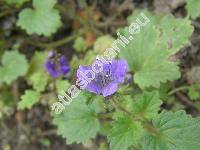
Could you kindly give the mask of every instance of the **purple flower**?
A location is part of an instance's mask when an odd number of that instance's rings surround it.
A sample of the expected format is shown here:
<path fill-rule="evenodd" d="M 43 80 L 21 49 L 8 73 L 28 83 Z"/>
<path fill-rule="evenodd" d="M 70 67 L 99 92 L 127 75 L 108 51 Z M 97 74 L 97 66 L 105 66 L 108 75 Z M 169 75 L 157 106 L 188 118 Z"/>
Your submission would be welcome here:
<path fill-rule="evenodd" d="M 103 63 L 98 60 L 97 60 L 90 66 L 79 66 L 79 68 L 77 71 L 77 76 L 79 80 L 85 80 L 85 76 L 90 79 L 91 79 L 93 75 L 93 80 L 90 81 L 85 88 L 86 90 L 97 94 L 101 94 L 105 97 L 109 96 L 115 93 L 118 89 L 118 85 L 119 83 L 123 83 L 127 72 L 128 70 L 128 66 L 126 61 L 124 60 L 114 60 L 104 63 Z M 102 70 L 95 74 L 94 71 L 94 68 L 97 68 L 95 69 L 96 71 L 98 67 L 99 69 L 101 65 L 102 66 Z"/>
<path fill-rule="evenodd" d="M 48 59 L 46 60 L 45 67 L 46 71 L 53 77 L 58 77 L 62 75 L 66 75 L 70 70 L 70 67 L 67 60 L 65 56 L 62 56 L 57 59 L 53 58 L 55 57 L 55 53 L 51 52 L 49 52 Z"/>

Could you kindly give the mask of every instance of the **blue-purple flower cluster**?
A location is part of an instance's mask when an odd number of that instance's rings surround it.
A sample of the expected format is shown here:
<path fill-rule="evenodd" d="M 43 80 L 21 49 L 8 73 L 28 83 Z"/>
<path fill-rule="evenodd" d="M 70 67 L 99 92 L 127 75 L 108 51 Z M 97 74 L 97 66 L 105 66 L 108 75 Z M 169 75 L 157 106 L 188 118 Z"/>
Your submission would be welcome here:
<path fill-rule="evenodd" d="M 70 67 L 66 58 L 64 55 L 62 55 L 59 57 L 58 58 L 55 52 L 51 51 L 50 53 L 49 51 L 48 59 L 46 60 L 45 67 L 46 71 L 52 76 L 50 77 L 55 77 L 55 78 L 66 75 L 66 74 L 70 72 Z"/>
<path fill-rule="evenodd" d="M 115 93 L 118 89 L 118 84 L 123 83 L 127 72 L 128 70 L 128 66 L 126 61 L 124 60 L 113 60 L 107 61 L 95 60 L 93 64 L 90 66 L 79 66 L 79 68 L 77 71 L 77 79 L 78 77 L 76 84 L 80 89 L 84 89 L 91 92 L 99 95 L 101 94 L 105 97 L 109 96 Z M 56 78 L 62 76 L 66 75 L 70 71 L 70 67 L 66 58 L 64 55 L 62 55 L 58 57 L 56 53 L 51 51 L 49 54 L 45 64 L 45 68 L 46 70 L 50 75 L 51 76 Z"/>
<path fill-rule="evenodd" d="M 123 83 L 126 77 L 126 75 L 128 71 L 128 66 L 126 61 L 121 59 L 122 60 L 112 60 L 103 62 L 99 60 L 95 60 L 95 62 L 90 66 L 80 66 L 78 70 L 77 71 L 77 76 L 76 85 L 74 85 L 70 86 L 67 92 L 67 93 L 63 91 L 62 95 L 58 95 L 59 100 L 60 101 L 55 103 L 51 106 L 53 111 L 54 109 L 56 114 L 60 114 L 65 108 L 66 105 L 70 105 L 70 102 L 71 104 L 73 98 L 75 98 L 79 95 L 81 91 L 80 89 L 84 89 L 88 91 L 99 95 L 103 95 L 105 97 L 113 95 L 118 89 L 118 84 L 119 84 Z"/>
<path fill-rule="evenodd" d="M 79 83 L 88 83 L 80 85 L 80 88 L 85 89 L 96 94 L 101 94 L 105 97 L 109 96 L 115 93 L 118 89 L 118 84 L 123 83 L 127 72 L 128 70 L 128 66 L 126 61 L 124 60 L 115 60 L 107 61 L 103 63 L 100 61 L 96 60 L 91 66 L 80 66 L 78 70 L 77 71 L 77 75 Z"/>
<path fill-rule="evenodd" d="M 125 79 L 128 71 L 128 65 L 126 61 L 121 59 L 122 60 L 116 60 L 114 59 L 120 51 L 120 48 L 125 46 L 128 45 L 131 40 L 133 40 L 133 35 L 139 33 L 141 28 L 145 26 L 146 24 L 150 22 L 150 20 L 142 13 L 141 12 L 141 16 L 143 19 L 143 23 L 140 18 L 139 20 L 137 17 L 136 21 L 137 23 L 132 22 L 128 29 L 130 34 L 129 37 L 124 36 L 126 35 L 121 35 L 119 32 L 117 33 L 118 37 L 112 44 L 112 47 L 108 48 L 104 51 L 103 55 L 97 56 L 97 58 L 92 65 L 88 66 L 79 66 L 79 69 L 77 71 L 77 78 L 76 85 L 71 85 L 66 94 L 64 90 L 62 95 L 58 95 L 59 101 L 59 102 L 53 104 L 52 106 L 52 110 L 54 110 L 58 114 L 64 110 L 66 108 L 63 106 L 69 105 L 72 101 L 72 99 L 76 97 L 80 94 L 80 90 L 84 89 L 88 91 L 99 95 L 103 95 L 105 97 L 113 95 L 118 89 L 118 85 L 124 82 Z M 63 73 L 62 68 L 62 66 L 68 66 L 65 64 L 66 65 L 61 65 L 61 59 L 59 62 L 58 69 L 55 69 L 54 65 L 50 66 L 52 67 L 47 66 L 46 69 L 51 68 L 48 72 L 52 75 L 57 76 Z M 131 80 L 129 75 L 127 83 L 128 82 L 132 81 Z"/>

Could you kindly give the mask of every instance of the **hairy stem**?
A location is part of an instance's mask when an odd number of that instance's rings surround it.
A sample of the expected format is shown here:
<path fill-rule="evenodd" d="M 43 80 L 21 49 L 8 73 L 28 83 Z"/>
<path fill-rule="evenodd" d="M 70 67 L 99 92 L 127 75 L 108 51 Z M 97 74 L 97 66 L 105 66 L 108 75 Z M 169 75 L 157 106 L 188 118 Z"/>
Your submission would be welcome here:
<path fill-rule="evenodd" d="M 125 108 L 118 104 L 115 100 L 115 99 L 112 98 L 111 101 L 113 106 L 117 109 L 123 112 L 127 113 L 127 114 L 132 116 L 132 113 L 130 112 Z"/>
<path fill-rule="evenodd" d="M 48 49 L 53 49 L 53 48 L 61 46 L 72 41 L 79 36 L 82 35 L 82 32 L 78 33 L 79 34 L 75 33 L 77 34 L 72 34 L 72 35 L 57 41 L 49 43 L 36 42 L 36 41 L 27 40 L 28 43 L 35 46 Z"/>
<path fill-rule="evenodd" d="M 144 130 L 145 129 L 150 133 L 154 135 L 159 135 L 160 134 L 158 130 L 149 122 L 147 122 L 143 123 Z"/>
<path fill-rule="evenodd" d="M 183 86 L 176 88 L 169 92 L 168 95 L 172 95 L 177 92 L 180 91 L 184 90 L 188 90 L 189 86 Z"/>
<path fill-rule="evenodd" d="M 97 116 L 98 118 L 103 119 L 111 119 L 113 115 L 114 114 L 110 112 L 108 113 L 99 113 Z"/>

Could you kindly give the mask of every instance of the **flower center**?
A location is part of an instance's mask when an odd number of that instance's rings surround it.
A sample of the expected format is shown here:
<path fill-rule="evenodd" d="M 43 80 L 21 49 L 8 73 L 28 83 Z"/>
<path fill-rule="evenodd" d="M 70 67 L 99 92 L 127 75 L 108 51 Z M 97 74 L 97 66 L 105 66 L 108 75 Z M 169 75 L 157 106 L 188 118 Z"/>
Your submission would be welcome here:
<path fill-rule="evenodd" d="M 101 87 L 105 87 L 106 86 L 111 82 L 115 79 L 114 78 L 111 71 L 111 65 L 109 62 L 109 65 L 108 65 L 104 68 L 103 72 L 98 73 L 95 78 L 95 80 L 94 78 L 95 82 L 97 82 Z"/>

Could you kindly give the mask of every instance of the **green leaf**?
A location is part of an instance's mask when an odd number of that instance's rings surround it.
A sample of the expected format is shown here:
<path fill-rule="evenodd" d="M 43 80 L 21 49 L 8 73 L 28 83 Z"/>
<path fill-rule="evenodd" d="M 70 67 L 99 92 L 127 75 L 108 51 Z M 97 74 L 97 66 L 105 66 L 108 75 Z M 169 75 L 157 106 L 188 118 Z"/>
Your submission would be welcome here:
<path fill-rule="evenodd" d="M 159 93 L 156 91 L 152 91 L 154 92 L 144 92 L 144 93 L 137 96 L 135 97 L 136 101 L 134 101 L 133 107 L 133 111 L 134 115 L 142 117 L 146 119 L 150 119 L 156 116 L 157 115 L 160 108 L 160 106 L 162 103 L 162 102 L 159 97 Z"/>
<path fill-rule="evenodd" d="M 189 91 L 188 94 L 191 100 L 195 100 L 200 99 L 200 83 L 195 83 L 197 84 L 194 84 L 189 87 Z"/>
<path fill-rule="evenodd" d="M 161 114 L 154 118 L 152 122 L 154 130 L 146 133 L 143 139 L 141 144 L 142 146 L 142 150 L 199 150 L 200 144 L 200 121 L 199 119 L 195 119 L 188 115 L 183 111 L 179 111 L 174 113 L 172 112 L 162 112 Z"/>
<path fill-rule="evenodd" d="M 20 76 L 22 76 L 26 74 L 28 68 L 28 64 L 26 59 L 24 55 L 21 54 L 17 51 L 6 51 L 2 57 L 2 62 L 1 62 L 3 66 L 0 67 L 0 82 L 6 82 L 8 84 L 15 80 Z"/>
<path fill-rule="evenodd" d="M 22 5 L 26 2 L 30 0 L 5 0 L 5 1 L 8 5 L 20 7 Z"/>
<path fill-rule="evenodd" d="M 140 28 L 140 33 L 132 35 L 133 39 L 123 48 L 122 46 L 120 53 L 120 57 L 127 60 L 129 65 L 129 69 L 135 73 L 134 77 L 134 81 L 142 88 L 144 88 L 152 86 L 158 88 L 162 82 L 165 83 L 165 82 L 174 80 L 179 78 L 180 74 L 179 69 L 176 62 L 169 61 L 169 57 L 177 52 L 184 44 L 188 43 L 188 40 L 192 33 L 193 29 L 194 28 L 190 25 L 190 21 L 186 19 L 175 19 L 172 15 L 164 16 L 153 16 L 148 13 L 144 12 L 150 21 L 146 26 Z M 130 35 L 127 28 L 119 30 L 124 35 L 129 39 Z M 129 22 L 134 18 L 139 18 L 144 21 L 137 12 L 136 14 L 129 18 Z M 182 30 L 186 31 L 183 33 L 181 33 Z"/>
<path fill-rule="evenodd" d="M 50 36 L 57 31 L 57 29 L 61 26 L 61 22 L 59 12 L 55 9 L 52 7 L 55 5 L 56 1 L 54 0 L 43 1 L 39 0 L 34 0 L 33 3 L 34 9 L 26 8 L 21 11 L 19 15 L 19 20 L 18 18 L 17 25 L 19 26 L 23 29 L 25 29 L 28 34 L 33 34 L 35 33 L 39 35 Z"/>
<path fill-rule="evenodd" d="M 159 32 L 154 28 L 145 27 L 140 33 L 136 35 L 134 41 L 131 41 L 125 48 L 120 51 L 120 56 L 128 61 L 129 67 L 129 69 L 135 71 L 134 80 L 141 88 L 143 88 L 151 86 L 158 88 L 160 86 L 160 82 L 165 82 L 168 80 L 174 80 L 180 77 L 180 74 L 177 66 L 176 63 L 171 62 L 167 60 L 167 52 L 162 49 L 160 49 L 159 44 Z"/>
<path fill-rule="evenodd" d="M 34 104 L 38 102 L 40 97 L 40 93 L 37 92 L 32 90 L 26 90 L 24 95 L 21 96 L 21 100 L 18 104 L 18 109 L 23 109 L 27 108 L 30 109 Z"/>
<path fill-rule="evenodd" d="M 98 37 L 94 44 L 94 51 L 98 53 L 99 55 L 99 53 L 103 53 L 107 48 L 111 47 L 112 43 L 114 42 L 114 38 L 112 36 L 108 35 L 104 35 L 99 37 Z"/>
<path fill-rule="evenodd" d="M 193 18 L 191 19 L 196 19 L 199 15 L 200 17 L 200 8 L 199 10 L 200 6 L 200 1 L 198 0 L 187 0 L 186 8 L 188 12 L 188 14 Z"/>
<path fill-rule="evenodd" d="M 169 56 L 174 54 L 180 50 L 183 46 L 190 43 L 189 39 L 192 34 L 194 29 L 192 25 L 191 26 L 191 21 L 186 18 L 185 19 L 181 18 L 174 18 L 174 16 L 172 15 L 167 15 L 162 18 L 158 24 L 157 24 L 159 29 L 162 34 L 160 41 L 164 43 L 167 48 L 168 53 L 169 51 Z M 184 32 L 181 31 L 185 30 L 184 31 Z"/>
<path fill-rule="evenodd" d="M 157 89 L 159 93 L 159 96 L 162 101 L 167 101 L 172 98 L 169 94 L 168 94 L 171 88 L 171 87 L 170 83 L 165 83 L 167 84 L 160 84 L 162 85 L 158 88 L 160 89 Z"/>
<path fill-rule="evenodd" d="M 78 37 L 75 41 L 73 45 L 73 48 L 78 52 L 84 51 L 83 52 L 87 49 L 85 48 L 87 48 L 84 40 L 82 37 Z"/>
<path fill-rule="evenodd" d="M 36 9 L 41 10 L 45 8 L 46 8 L 45 11 L 53 9 L 54 5 L 56 4 L 57 0 L 50 0 L 46 1 L 42 0 L 44 1 L 38 0 L 33 0 L 33 7 Z"/>
<path fill-rule="evenodd" d="M 44 71 L 44 67 L 45 61 L 48 55 L 47 52 L 38 52 L 36 51 L 30 62 L 30 64 L 28 74 L 32 74 L 36 72 L 42 72 Z"/>
<path fill-rule="evenodd" d="M 135 122 L 130 118 L 125 116 L 125 117 L 119 119 L 113 122 L 113 126 L 108 137 L 109 140 L 111 145 L 111 149 L 114 150 L 125 150 L 132 145 L 137 144 L 138 140 L 139 141 L 143 134 L 143 129 L 140 123 L 139 122 Z"/>
<path fill-rule="evenodd" d="M 82 92 L 77 98 L 73 99 L 72 103 L 68 106 L 66 106 L 65 110 L 59 115 L 55 116 L 54 121 L 53 119 L 54 124 L 58 127 L 58 134 L 62 135 L 62 137 L 66 138 L 67 143 L 70 144 L 74 142 L 79 143 L 84 143 L 88 141 L 90 139 L 95 137 L 97 133 L 100 129 L 100 124 L 97 118 L 97 114 L 99 111 L 98 106 L 99 108 L 97 101 L 95 101 L 90 105 L 86 105 L 86 99 L 87 97 Z"/>
<path fill-rule="evenodd" d="M 33 74 L 30 78 L 30 80 L 32 84 L 34 89 L 38 92 L 40 92 L 44 91 L 47 84 L 48 79 L 48 75 L 43 72 L 37 72 Z"/>
<path fill-rule="evenodd" d="M 0 107 L 0 110 L 3 110 L 3 107 L 9 106 L 13 106 L 15 103 L 14 99 L 14 95 L 13 94 L 11 90 L 10 92 L 10 90 L 6 88 L 7 89 L 1 89 L 0 99 L 0 103 L 3 105 L 1 109 L 1 105 Z"/>
<path fill-rule="evenodd" d="M 68 80 L 57 80 L 56 83 L 56 89 L 57 93 L 61 94 L 63 91 L 67 91 L 67 90 L 70 86 L 70 84 Z"/>
<path fill-rule="evenodd" d="M 134 22 L 139 18 L 140 14 L 140 13 L 144 13 L 150 20 L 150 22 L 148 25 L 159 30 L 160 34 L 160 38 L 162 38 L 160 41 L 164 47 L 163 48 L 169 52 L 169 56 L 176 53 L 177 52 L 186 44 L 189 44 L 189 39 L 192 34 L 194 30 L 193 26 L 191 25 L 191 21 L 186 18 L 175 18 L 173 15 L 169 14 L 168 15 L 158 14 L 153 15 L 149 12 L 145 10 L 143 11 L 139 10 L 135 10 L 132 15 L 127 18 L 129 19 L 127 19 L 129 23 L 130 24 Z M 184 32 L 180 32 L 183 31 L 184 29 Z M 144 28 L 146 27 L 145 25 Z"/>

